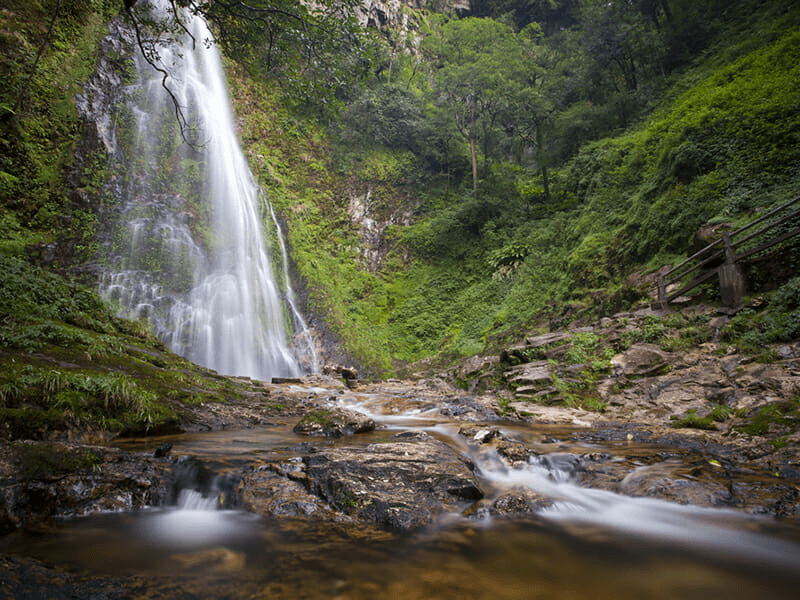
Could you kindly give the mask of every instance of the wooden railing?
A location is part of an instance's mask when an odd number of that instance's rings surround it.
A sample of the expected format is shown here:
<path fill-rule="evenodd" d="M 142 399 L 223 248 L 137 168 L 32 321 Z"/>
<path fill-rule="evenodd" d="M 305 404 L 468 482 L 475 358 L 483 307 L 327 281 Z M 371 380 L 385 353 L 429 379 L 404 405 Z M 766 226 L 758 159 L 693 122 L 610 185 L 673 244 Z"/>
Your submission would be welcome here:
<path fill-rule="evenodd" d="M 658 278 L 658 304 L 664 307 L 677 298 L 684 295 L 696 287 L 718 276 L 723 305 L 728 306 L 739 306 L 745 293 L 745 281 L 740 264 L 749 260 L 767 257 L 776 251 L 776 247 L 800 234 L 800 207 L 796 206 L 800 201 L 799 197 L 774 209 L 752 222 L 732 232 L 724 232 L 721 238 L 710 244 Z M 667 288 L 677 283 L 682 284 L 678 290 L 668 293 Z M 763 225 L 753 233 L 749 231 L 757 225 Z M 694 278 L 686 282 L 687 278 L 694 273 Z"/>

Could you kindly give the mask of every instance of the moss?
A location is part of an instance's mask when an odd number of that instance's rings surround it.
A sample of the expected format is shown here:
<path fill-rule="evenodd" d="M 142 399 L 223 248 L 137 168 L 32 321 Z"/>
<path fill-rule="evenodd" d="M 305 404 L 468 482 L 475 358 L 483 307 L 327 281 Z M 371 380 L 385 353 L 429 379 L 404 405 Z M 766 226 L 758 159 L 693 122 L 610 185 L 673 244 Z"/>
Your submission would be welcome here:
<path fill-rule="evenodd" d="M 311 423 L 320 425 L 325 429 L 333 429 L 337 424 L 330 410 L 320 408 L 311 411 L 302 417 L 298 424 Z"/>
<path fill-rule="evenodd" d="M 763 436 L 775 429 L 783 433 L 791 433 L 797 430 L 798 422 L 800 422 L 800 398 L 793 401 L 769 404 L 760 408 L 750 415 L 743 415 L 744 422 L 735 426 L 737 430 L 751 436 Z"/>
<path fill-rule="evenodd" d="M 25 479 L 47 479 L 67 475 L 80 470 L 90 469 L 102 463 L 102 459 L 89 449 L 67 449 L 60 445 L 47 443 L 39 444 L 23 443 L 15 446 L 20 474 Z"/>
<path fill-rule="evenodd" d="M 55 409 L 44 410 L 28 407 L 23 408 L 0 408 L 0 427 L 4 428 L 11 439 L 40 439 L 47 431 L 62 430 L 67 427 L 63 412 Z"/>

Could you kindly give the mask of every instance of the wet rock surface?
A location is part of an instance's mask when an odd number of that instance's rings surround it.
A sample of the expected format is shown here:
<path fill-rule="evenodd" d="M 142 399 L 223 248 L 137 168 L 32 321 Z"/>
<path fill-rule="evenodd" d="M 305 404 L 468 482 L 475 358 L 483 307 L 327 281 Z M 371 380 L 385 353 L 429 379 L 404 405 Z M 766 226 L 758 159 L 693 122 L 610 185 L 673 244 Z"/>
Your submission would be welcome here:
<path fill-rule="evenodd" d="M 216 453 L 188 452 L 181 442 L 184 434 L 155 439 L 140 453 L 110 447 L 58 443 L 61 451 L 93 451 L 92 464 L 76 466 L 72 472 L 48 475 L 30 469 L 24 477 L 18 467 L 21 442 L 3 444 L 0 456 L 0 475 L 3 485 L 0 514 L 5 533 L 21 526 L 46 529 L 49 518 L 174 504 L 178 487 L 220 494 L 220 506 L 244 510 L 263 518 L 323 527 L 371 528 L 364 539 L 376 539 L 382 532 L 420 532 L 442 520 L 458 518 L 468 523 L 511 521 L 542 522 L 543 514 L 571 500 L 561 483 L 626 496 L 667 500 L 675 504 L 725 508 L 800 524 L 800 473 L 779 453 L 748 459 L 758 446 L 732 443 L 718 431 L 685 431 L 662 425 L 601 420 L 601 415 L 553 405 L 549 424 L 528 416 L 505 414 L 501 402 L 492 394 L 475 395 L 459 391 L 438 378 L 413 382 L 361 383 L 355 391 L 339 382 L 312 378 L 300 384 L 254 386 L 269 392 L 227 407 L 198 407 L 191 417 L 194 424 L 202 423 L 202 411 L 211 416 L 207 429 L 228 430 L 234 438 L 248 431 L 265 435 L 281 426 L 279 440 L 264 448 L 255 447 L 228 461 Z M 37 584 L 52 597 L 124 597 L 140 588 L 178 598 L 204 593 L 202 585 L 139 577 L 91 577 L 60 571 L 31 558 L 6 555 L 4 589 L 13 594 Z M 213 579 L 214 585 L 243 570 L 246 559 L 241 552 L 216 546 L 202 551 L 173 552 L 163 558 L 166 566 Z M 303 415 L 319 410 L 341 413 L 346 423 L 351 412 L 369 413 L 376 429 L 357 435 L 309 436 L 293 431 Z M 521 483 L 530 477 L 542 477 L 542 488 Z M 45 501 L 32 504 L 30 494 L 40 493 Z"/>
<path fill-rule="evenodd" d="M 682 504 L 736 508 L 752 513 L 799 519 L 800 473 L 791 447 L 764 453 L 758 442 L 717 431 L 679 430 L 669 426 L 601 420 L 602 415 L 574 409 L 537 405 L 537 412 L 551 409 L 549 424 L 536 417 L 497 419 L 503 408 L 493 395 L 476 396 L 459 391 L 440 380 L 363 384 L 356 392 L 339 383 L 314 378 L 300 385 L 267 385 L 270 410 L 264 414 L 264 399 L 255 395 L 240 405 L 197 407 L 191 417 L 193 425 L 208 411 L 208 429 L 257 430 L 287 421 L 294 434 L 269 455 L 249 460 L 246 455 L 225 468 L 227 505 L 262 515 L 339 522 L 367 522 L 404 530 L 418 528 L 447 513 L 462 513 L 471 518 L 532 513 L 558 500 L 519 489 L 500 489 L 474 472 L 474 461 L 491 455 L 498 467 L 512 473 L 538 468 L 550 478 L 630 496 L 659 498 Z M 147 452 L 127 452 L 110 447 L 50 442 L 17 442 L 4 444 L 0 464 L 3 491 L 0 500 L 0 518 L 4 531 L 56 516 L 76 516 L 111 510 L 128 510 L 174 503 L 176 485 L 198 487 L 204 462 L 218 459 L 190 456 L 181 450 L 181 435 L 154 440 Z M 450 432 L 443 440 L 414 427 L 391 434 L 380 421 L 410 414 Z M 19 468 L 31 447 L 35 456 L 74 452 L 89 462 L 60 466 Z M 699 380 L 671 375 L 648 380 L 651 394 L 665 395 L 671 387 L 684 393 Z M 310 419 L 312 427 L 303 424 L 306 416 L 318 414 L 330 416 L 329 430 Z M 756 371 L 765 383 L 778 378 L 761 364 Z M 178 479 L 197 460 L 187 483 Z M 366 406 L 375 419 L 355 409 Z M 286 408 L 275 414 L 275 402 Z M 774 390 L 774 386 L 762 383 L 762 389 Z M 753 377 L 749 369 L 736 372 Z"/>
<path fill-rule="evenodd" d="M 428 523 L 437 515 L 458 510 L 460 504 L 471 502 L 483 497 L 478 484 L 466 461 L 445 444 L 422 434 L 399 434 L 394 441 L 357 448 L 335 449 L 307 456 L 304 460 L 309 489 L 336 509 L 361 520 L 379 523 L 401 530 L 414 529 Z"/>
<path fill-rule="evenodd" d="M 312 436 L 318 435 L 322 436 L 337 437 L 372 431 L 375 429 L 375 423 L 372 418 L 356 411 L 339 407 L 331 408 L 317 408 L 306 413 L 300 420 L 294 428 L 295 433 Z"/>
<path fill-rule="evenodd" d="M 800 462 L 798 458 L 797 399 L 800 388 L 800 345 L 784 344 L 774 361 L 766 365 L 713 341 L 670 352 L 663 343 L 631 342 L 646 316 L 626 315 L 607 320 L 593 328 L 530 336 L 506 357 L 475 357 L 452 369 L 412 381 L 390 380 L 375 383 L 345 378 L 340 371 L 290 381 L 266 383 L 235 378 L 239 393 L 228 401 L 186 405 L 171 436 L 116 441 L 92 432 L 71 431 L 49 441 L 0 443 L 0 533 L 39 529 L 46 535 L 52 519 L 176 505 L 179 489 L 190 489 L 215 500 L 217 507 L 243 510 L 265 519 L 311 527 L 364 530 L 365 539 L 434 529 L 454 519 L 468 524 L 509 522 L 544 523 L 548 514 L 575 503 L 575 491 L 588 488 L 604 502 L 617 502 L 616 498 L 649 498 L 684 506 L 732 509 L 800 532 Z M 128 597 L 140 589 L 177 598 L 204 594 L 203 585 L 133 577 L 92 577 L 57 570 L 32 558 L 0 556 L 6 571 L 2 589 L 12 594 L 39 586 L 51 597 Z M 201 551 L 173 552 L 163 562 L 183 572 L 215 578 L 240 577 L 247 560 L 242 552 L 215 546 Z M 596 337 L 617 345 L 590 379 L 592 357 L 581 357 L 575 349 Z M 221 440 L 245 440 L 230 457 L 223 448 L 187 444 L 211 436 Z M 577 391 L 602 401 L 603 411 L 570 404 Z M 485 387 L 499 376 L 511 384 L 512 390 Z M 450 376 L 470 391 L 450 385 Z"/>
<path fill-rule="evenodd" d="M 0 533 L 8 532 L 24 524 L 35 523 L 58 517 L 73 517 L 108 511 L 130 511 L 167 502 L 171 494 L 174 472 L 172 461 L 146 454 L 136 454 L 103 447 L 60 443 L 16 442 L 0 446 Z"/>

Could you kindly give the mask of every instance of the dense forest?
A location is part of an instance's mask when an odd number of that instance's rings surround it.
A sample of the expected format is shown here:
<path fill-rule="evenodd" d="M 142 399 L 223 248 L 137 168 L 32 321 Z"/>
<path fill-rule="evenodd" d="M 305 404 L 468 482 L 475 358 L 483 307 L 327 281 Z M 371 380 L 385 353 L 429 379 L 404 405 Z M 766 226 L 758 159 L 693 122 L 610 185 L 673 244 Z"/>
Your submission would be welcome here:
<path fill-rule="evenodd" d="M 286 216 L 299 270 L 309 285 L 313 306 L 339 331 L 359 360 L 390 372 L 397 363 L 435 356 L 444 361 L 473 354 L 529 330 L 626 309 L 652 291 L 656 269 L 685 259 L 697 231 L 705 224 L 741 224 L 797 194 L 798 166 L 797 7 L 788 2 L 583 2 L 476 2 L 470 15 L 449 14 L 444 5 L 412 13 L 412 26 L 401 32 L 383 29 L 363 80 L 339 91 L 337 114 L 311 124 L 288 116 L 278 129 L 308 142 L 303 149 L 286 148 L 277 160 L 264 130 L 255 121 L 259 112 L 242 105 L 252 155 L 271 157 L 262 166 L 263 180 Z M 797 266 L 794 254 L 781 272 L 752 274 L 754 283 L 784 282 Z M 380 239 L 353 220 L 361 211 L 379 223 Z M 765 336 L 791 337 L 797 333 L 788 321 Z M 304 110 L 320 112 L 322 107 L 312 104 Z M 719 293 L 709 286 L 709 300 Z"/>
<path fill-rule="evenodd" d="M 224 50 L 241 140 L 257 178 L 286 225 L 295 271 L 312 321 L 337 335 L 351 358 L 370 374 L 392 375 L 425 358 L 442 364 L 478 353 L 530 331 L 624 310 L 651 295 L 657 269 L 683 261 L 702 225 L 736 227 L 797 195 L 800 176 L 800 5 L 791 1 L 645 0 L 630 2 L 587 0 L 472 1 L 470 10 L 442 0 L 405 4 L 391 21 L 360 27 L 355 2 L 317 2 L 318 13 L 282 0 L 248 2 L 176 2 L 206 16 Z M 78 282 L 91 287 L 114 165 L 102 148 L 84 148 L 74 99 L 94 69 L 99 41 L 116 15 L 152 29 L 136 3 L 113 0 L 3 2 L 0 19 L 3 89 L 0 94 L 0 258 L 3 262 L 2 348 L 31 348 L 67 333 L 50 323 L 62 320 L 103 331 L 115 328 L 87 296 L 79 307 L 58 299 Z M 753 293 L 768 293 L 788 281 L 779 310 L 744 314 L 737 325 L 750 345 L 798 337 L 800 325 L 797 253 L 789 250 L 772 269 L 749 274 Z M 55 279 L 32 300 L 42 267 Z M 702 292 L 713 302 L 718 292 L 710 286 Z M 121 56 L 120 73 L 131 68 Z"/>

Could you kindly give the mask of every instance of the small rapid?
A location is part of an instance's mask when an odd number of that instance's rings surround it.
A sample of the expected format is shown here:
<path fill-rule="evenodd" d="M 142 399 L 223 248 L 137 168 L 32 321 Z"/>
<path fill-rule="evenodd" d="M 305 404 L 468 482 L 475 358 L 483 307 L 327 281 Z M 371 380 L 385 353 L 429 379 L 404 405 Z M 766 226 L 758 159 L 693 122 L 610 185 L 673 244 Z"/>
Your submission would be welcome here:
<path fill-rule="evenodd" d="M 577 483 L 582 458 L 576 454 L 554 451 L 529 456 L 526 462 L 513 462 L 501 456 L 491 444 L 481 444 L 481 438 L 502 437 L 512 441 L 519 432 L 518 424 L 487 423 L 472 439 L 461 434 L 451 417 L 441 414 L 440 409 L 421 399 L 413 399 L 402 402 L 377 395 L 354 395 L 343 402 L 347 407 L 363 413 L 390 430 L 420 430 L 436 436 L 468 458 L 490 501 L 508 492 L 518 493 L 529 498 L 533 514 L 559 525 L 593 530 L 604 535 L 629 535 L 653 542 L 713 553 L 738 561 L 747 561 L 793 568 L 800 566 L 800 544 L 775 539 L 758 531 L 769 527 L 771 520 L 729 509 L 685 505 L 654 498 L 630 496 L 603 489 L 594 489 Z M 477 512 L 489 521 L 488 512 Z M 589 445 L 585 450 L 597 451 Z"/>

